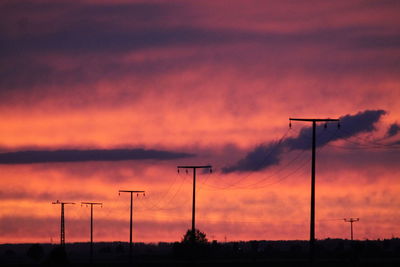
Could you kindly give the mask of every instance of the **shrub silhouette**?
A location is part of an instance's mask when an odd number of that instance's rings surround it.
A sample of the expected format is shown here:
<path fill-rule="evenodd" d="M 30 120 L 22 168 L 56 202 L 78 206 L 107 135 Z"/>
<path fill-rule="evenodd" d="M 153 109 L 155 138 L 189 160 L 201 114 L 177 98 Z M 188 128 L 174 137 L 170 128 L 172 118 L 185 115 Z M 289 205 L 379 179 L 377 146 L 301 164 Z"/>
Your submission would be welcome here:
<path fill-rule="evenodd" d="M 183 237 L 182 239 L 182 243 L 186 244 L 187 243 L 206 244 L 208 243 L 208 241 L 206 237 L 206 234 L 197 229 L 193 232 L 190 228 Z"/>
<path fill-rule="evenodd" d="M 191 258 L 195 258 L 202 257 L 208 255 L 210 251 L 210 247 L 205 233 L 197 229 L 193 232 L 190 228 L 185 234 L 182 239 L 180 243 L 176 242 L 173 247 L 173 251 L 174 255 L 178 257 Z"/>

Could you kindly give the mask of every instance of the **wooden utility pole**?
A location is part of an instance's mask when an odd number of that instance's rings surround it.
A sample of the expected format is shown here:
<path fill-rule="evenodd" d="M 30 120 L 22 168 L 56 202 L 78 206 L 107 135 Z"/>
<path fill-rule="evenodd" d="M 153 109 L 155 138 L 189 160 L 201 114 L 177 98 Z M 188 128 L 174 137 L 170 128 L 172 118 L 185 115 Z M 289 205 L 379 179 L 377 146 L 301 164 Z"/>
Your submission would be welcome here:
<path fill-rule="evenodd" d="M 361 219 L 357 218 L 344 218 L 345 223 L 346 222 L 349 222 L 350 223 L 350 227 L 351 231 L 350 230 L 351 236 L 351 241 L 353 241 L 353 223 L 358 221 Z"/>
<path fill-rule="evenodd" d="M 212 171 L 212 166 L 210 165 L 199 165 L 195 166 L 191 165 L 192 166 L 177 166 L 178 171 L 178 173 L 180 169 L 192 169 L 193 171 L 193 191 L 192 210 L 192 236 L 194 242 L 195 234 L 195 206 L 196 188 L 196 170 L 199 169 L 209 169 L 211 173 Z"/>
<path fill-rule="evenodd" d="M 328 122 L 339 121 L 339 119 L 321 119 L 299 118 L 289 118 L 289 121 L 301 121 L 312 122 L 312 153 L 311 176 L 311 192 L 310 225 L 310 239 L 309 243 L 310 249 L 310 262 L 312 266 L 314 264 L 315 256 L 315 175 L 316 153 L 316 122 Z"/>
<path fill-rule="evenodd" d="M 91 211 L 90 228 L 90 261 L 92 264 L 93 260 L 93 206 L 98 205 L 100 205 L 102 207 L 103 204 L 102 203 L 94 202 L 81 202 L 81 206 L 84 205 L 89 206 L 90 204 Z"/>
<path fill-rule="evenodd" d="M 122 193 L 130 193 L 130 238 L 129 249 L 129 253 L 130 261 L 132 261 L 132 226 L 133 208 L 133 194 L 136 193 L 137 195 L 142 194 L 144 195 L 145 193 L 145 191 L 129 190 L 119 190 L 119 194 Z"/>

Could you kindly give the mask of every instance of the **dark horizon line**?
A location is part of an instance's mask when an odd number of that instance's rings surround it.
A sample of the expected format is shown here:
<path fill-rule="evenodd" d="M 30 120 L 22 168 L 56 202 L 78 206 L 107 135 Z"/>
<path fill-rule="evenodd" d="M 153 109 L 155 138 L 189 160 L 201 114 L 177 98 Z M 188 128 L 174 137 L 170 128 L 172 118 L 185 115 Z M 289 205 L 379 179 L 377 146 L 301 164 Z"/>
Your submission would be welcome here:
<path fill-rule="evenodd" d="M 302 242 L 309 243 L 309 240 L 295 239 L 281 239 L 277 240 L 259 239 L 261 240 L 253 239 L 247 240 L 239 240 L 225 241 L 221 241 L 215 240 L 219 243 L 231 243 L 250 242 L 254 241 L 261 242 Z M 392 237 L 388 239 L 387 238 L 367 239 L 356 239 L 352 240 L 347 238 L 330 238 L 329 237 L 322 239 L 316 239 L 317 242 L 320 241 L 338 240 L 352 242 L 356 241 L 357 242 L 366 242 L 375 241 L 382 242 L 385 240 L 399 240 L 400 237 Z M 29 243 L 28 241 L 23 243 L 0 243 L 0 246 L 7 245 L 29 245 L 33 244 L 50 245 L 61 245 L 57 242 L 52 243 L 46 242 L 42 243 L 38 242 Z M 173 244 L 181 240 L 177 240 L 175 241 L 165 241 L 143 242 L 131 242 L 134 244 L 157 244 L 162 243 Z M 120 243 L 129 245 L 129 241 L 94 241 L 93 244 L 116 243 Z M 90 244 L 90 241 L 79 241 L 77 242 L 67 242 L 64 244 Z M 209 242 L 215 241 L 210 239 Z"/>

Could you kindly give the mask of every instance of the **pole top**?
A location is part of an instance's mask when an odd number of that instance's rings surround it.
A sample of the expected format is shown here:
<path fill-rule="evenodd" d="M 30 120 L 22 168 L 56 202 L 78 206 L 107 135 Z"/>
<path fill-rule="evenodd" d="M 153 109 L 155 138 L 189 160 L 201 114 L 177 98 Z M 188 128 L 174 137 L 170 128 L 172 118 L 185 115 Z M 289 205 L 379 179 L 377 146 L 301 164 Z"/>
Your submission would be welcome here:
<path fill-rule="evenodd" d="M 315 118 L 289 118 L 290 121 L 305 121 L 318 122 L 325 121 L 323 122 L 334 121 L 339 121 L 339 119 L 335 119 L 327 118 L 323 119 Z"/>
<path fill-rule="evenodd" d="M 344 221 L 347 222 L 356 222 L 360 220 L 360 218 L 344 218 Z"/>
<path fill-rule="evenodd" d="M 212 166 L 210 165 L 180 165 L 182 166 L 177 166 L 178 169 L 183 168 L 189 168 L 193 169 L 202 168 L 212 168 Z"/>
<path fill-rule="evenodd" d="M 101 205 L 104 203 L 96 202 L 81 202 L 81 204 L 86 205 Z"/>
<path fill-rule="evenodd" d="M 52 202 L 52 204 L 75 204 L 77 203 L 71 202 L 64 202 L 57 200 L 56 202 Z"/>

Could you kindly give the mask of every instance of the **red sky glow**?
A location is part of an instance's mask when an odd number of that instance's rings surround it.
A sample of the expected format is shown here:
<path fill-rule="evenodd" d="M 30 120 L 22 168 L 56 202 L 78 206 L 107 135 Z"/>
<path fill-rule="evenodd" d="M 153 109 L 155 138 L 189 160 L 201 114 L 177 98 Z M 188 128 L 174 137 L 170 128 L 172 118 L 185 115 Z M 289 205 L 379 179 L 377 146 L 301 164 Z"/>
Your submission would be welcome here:
<path fill-rule="evenodd" d="M 311 134 L 308 123 L 294 122 L 289 130 L 289 117 L 342 118 L 340 130 L 335 123 L 318 124 L 317 138 L 316 238 L 349 238 L 349 227 L 342 218 L 360 217 L 355 226 L 355 239 L 371 239 L 399 237 L 400 211 L 400 36 L 400 2 L 391 0 L 303 1 L 186 1 L 182 0 L 82 1 L 19 0 L 0 3 L 0 172 L 0 243 L 58 242 L 60 206 L 50 204 L 57 200 L 77 202 L 66 207 L 66 242 L 85 242 L 89 240 L 89 209 L 80 205 L 81 201 L 103 202 L 105 206 L 95 208 L 94 241 L 129 241 L 129 194 L 118 195 L 118 189 L 145 190 L 146 196 L 134 197 L 134 242 L 179 241 L 191 224 L 191 197 L 192 173 L 178 172 L 175 166 L 185 164 L 212 164 L 214 173 L 198 173 L 196 213 L 197 227 L 206 233 L 208 238 L 222 241 L 263 239 L 268 240 L 309 239 Z"/>

